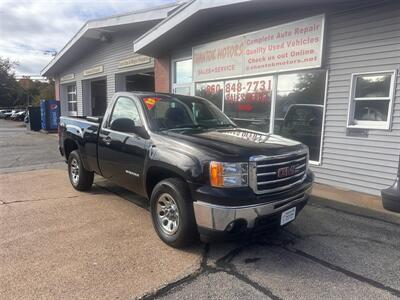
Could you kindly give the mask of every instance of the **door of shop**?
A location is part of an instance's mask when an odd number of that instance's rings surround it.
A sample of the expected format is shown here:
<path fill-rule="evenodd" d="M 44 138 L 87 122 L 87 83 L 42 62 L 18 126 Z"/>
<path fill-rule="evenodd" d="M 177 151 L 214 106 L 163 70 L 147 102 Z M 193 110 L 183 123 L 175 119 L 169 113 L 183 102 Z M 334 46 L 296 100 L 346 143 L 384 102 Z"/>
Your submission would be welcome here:
<path fill-rule="evenodd" d="M 106 81 L 107 80 L 104 79 L 100 80 L 96 80 L 91 82 L 91 95 L 92 111 L 92 115 L 96 116 L 100 116 L 104 115 L 105 112 L 107 107 L 107 88 Z"/>

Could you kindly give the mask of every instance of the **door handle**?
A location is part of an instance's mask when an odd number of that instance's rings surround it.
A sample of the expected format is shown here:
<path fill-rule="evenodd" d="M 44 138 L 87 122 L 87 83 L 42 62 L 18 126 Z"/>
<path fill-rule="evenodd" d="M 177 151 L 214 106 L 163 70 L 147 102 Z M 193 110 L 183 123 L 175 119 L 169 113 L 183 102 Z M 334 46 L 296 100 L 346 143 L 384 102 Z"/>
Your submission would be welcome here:
<path fill-rule="evenodd" d="M 151 145 L 149 149 L 149 156 L 152 157 L 153 157 L 154 154 L 156 150 L 156 146 L 155 145 Z"/>
<path fill-rule="evenodd" d="M 112 141 L 111 137 L 109 136 L 105 136 L 107 137 L 103 138 L 103 140 L 106 145 L 110 145 Z"/>

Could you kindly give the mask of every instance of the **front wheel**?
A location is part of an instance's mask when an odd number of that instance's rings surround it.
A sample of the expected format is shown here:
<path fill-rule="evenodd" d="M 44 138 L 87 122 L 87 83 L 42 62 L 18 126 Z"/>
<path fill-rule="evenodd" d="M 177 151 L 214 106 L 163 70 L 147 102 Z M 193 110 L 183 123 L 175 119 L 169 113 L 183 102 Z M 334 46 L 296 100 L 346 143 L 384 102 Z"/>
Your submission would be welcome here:
<path fill-rule="evenodd" d="M 193 205 L 185 182 L 177 178 L 172 178 L 161 181 L 157 184 L 153 190 L 150 201 L 150 206 L 153 224 L 154 227 L 159 237 L 167 244 L 176 248 L 181 248 L 187 246 L 196 240 L 198 236 L 193 209 Z"/>
<path fill-rule="evenodd" d="M 83 191 L 89 190 L 92 186 L 94 178 L 94 173 L 88 171 L 84 168 L 78 151 L 75 150 L 71 152 L 68 158 L 68 168 L 69 178 L 72 185 L 76 190 Z"/>

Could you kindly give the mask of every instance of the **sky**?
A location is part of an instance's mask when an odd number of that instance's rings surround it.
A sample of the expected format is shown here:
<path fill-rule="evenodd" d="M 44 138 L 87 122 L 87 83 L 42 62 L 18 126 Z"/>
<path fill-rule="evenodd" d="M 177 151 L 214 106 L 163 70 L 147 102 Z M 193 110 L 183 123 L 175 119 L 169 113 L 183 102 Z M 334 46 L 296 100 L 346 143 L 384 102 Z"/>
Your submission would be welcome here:
<path fill-rule="evenodd" d="M 19 64 L 14 70 L 17 76 L 26 75 L 39 75 L 41 70 L 47 65 L 52 58 L 51 52 L 60 50 L 84 24 L 88 20 L 104 17 L 174 2 L 173 0 L 61 0 L 0 0 L 0 56 L 3 58 L 9 58 Z"/>

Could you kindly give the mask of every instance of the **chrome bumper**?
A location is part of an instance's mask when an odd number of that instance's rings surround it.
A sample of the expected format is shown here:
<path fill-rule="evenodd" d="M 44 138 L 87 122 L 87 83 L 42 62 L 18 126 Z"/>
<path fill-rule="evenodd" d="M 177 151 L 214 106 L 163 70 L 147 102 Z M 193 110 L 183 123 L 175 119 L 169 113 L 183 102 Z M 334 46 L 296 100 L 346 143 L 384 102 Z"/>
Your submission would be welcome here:
<path fill-rule="evenodd" d="M 247 223 L 247 228 L 250 229 L 254 227 L 255 221 L 258 217 L 267 216 L 284 210 L 291 206 L 295 205 L 304 201 L 308 198 L 311 192 L 312 188 L 310 188 L 305 191 L 292 197 L 265 204 L 261 204 L 245 206 L 237 206 L 235 207 L 216 205 L 198 201 L 193 202 L 194 208 L 195 218 L 198 226 L 208 229 L 219 231 L 224 231 L 231 222 L 237 220 L 245 220 Z"/>

